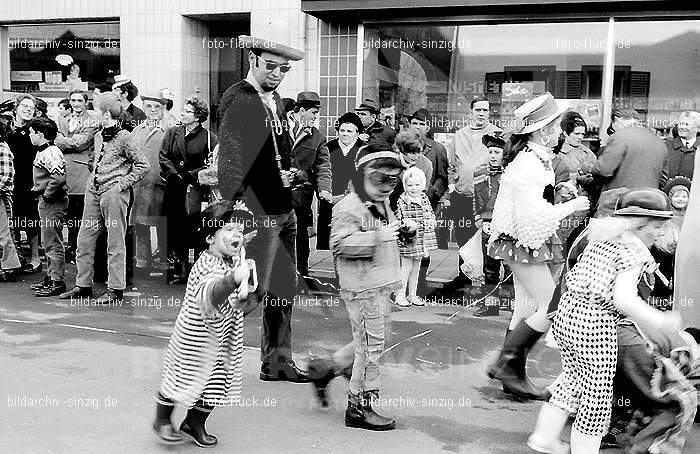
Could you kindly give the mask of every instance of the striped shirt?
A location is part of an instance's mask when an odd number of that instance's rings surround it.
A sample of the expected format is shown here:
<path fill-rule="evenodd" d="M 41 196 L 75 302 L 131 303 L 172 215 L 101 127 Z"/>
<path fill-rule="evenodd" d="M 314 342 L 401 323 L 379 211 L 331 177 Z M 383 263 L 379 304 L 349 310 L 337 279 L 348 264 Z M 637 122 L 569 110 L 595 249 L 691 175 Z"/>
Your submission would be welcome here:
<path fill-rule="evenodd" d="M 200 399 L 210 406 L 235 405 L 240 397 L 242 374 L 243 344 L 243 312 L 233 308 L 231 298 L 214 313 L 209 313 L 210 302 L 206 300 L 210 288 L 223 277 L 226 271 L 233 268 L 235 264 L 229 264 L 205 250 L 195 264 L 189 276 L 183 305 L 176 321 L 165 356 L 163 376 L 160 390 L 163 395 L 190 409 Z"/>

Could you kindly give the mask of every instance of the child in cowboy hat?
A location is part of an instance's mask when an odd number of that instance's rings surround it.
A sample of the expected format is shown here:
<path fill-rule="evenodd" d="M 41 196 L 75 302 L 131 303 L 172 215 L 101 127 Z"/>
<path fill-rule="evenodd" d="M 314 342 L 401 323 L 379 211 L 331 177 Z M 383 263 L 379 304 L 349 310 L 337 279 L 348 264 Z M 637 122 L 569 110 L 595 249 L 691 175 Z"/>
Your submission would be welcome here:
<path fill-rule="evenodd" d="M 555 278 L 550 269 L 553 264 L 563 260 L 562 244 L 556 234 L 560 221 L 573 212 L 589 210 L 589 200 L 585 197 L 579 197 L 567 202 L 553 205 L 555 175 L 552 168 L 553 150 L 560 133 L 558 118 L 567 108 L 558 104 L 551 94 L 545 93 L 527 102 L 514 111 L 518 125 L 504 149 L 504 170 L 492 215 L 488 253 L 492 258 L 501 260 L 510 267 L 513 273 L 515 293 L 514 310 L 503 348 L 496 362 L 488 370 L 489 377 L 500 380 L 504 391 L 525 399 L 545 399 L 545 392 L 532 384 L 526 374 L 526 359 L 529 351 L 550 326 L 547 311 L 555 286 Z M 551 195 L 548 201 L 544 196 L 545 192 Z"/>
<path fill-rule="evenodd" d="M 612 217 L 592 220 L 588 236 L 589 244 L 567 276 L 566 285 L 567 289 L 559 304 L 553 325 L 554 337 L 561 350 L 563 372 L 550 387 L 551 397 L 541 408 L 535 430 L 528 440 L 528 446 L 538 452 L 549 453 L 568 453 L 568 448 L 559 437 L 570 414 L 576 413 L 571 435 L 571 453 L 576 454 L 591 454 L 598 453 L 602 437 L 607 432 L 612 406 L 613 383 L 617 358 L 617 321 L 625 315 L 647 333 L 657 336 L 674 336 L 680 328 L 680 316 L 674 312 L 662 312 L 649 305 L 638 296 L 638 283 L 641 275 L 656 264 L 649 250 L 658 240 L 672 214 L 669 200 L 663 192 L 656 188 L 630 190 L 619 198 Z"/>

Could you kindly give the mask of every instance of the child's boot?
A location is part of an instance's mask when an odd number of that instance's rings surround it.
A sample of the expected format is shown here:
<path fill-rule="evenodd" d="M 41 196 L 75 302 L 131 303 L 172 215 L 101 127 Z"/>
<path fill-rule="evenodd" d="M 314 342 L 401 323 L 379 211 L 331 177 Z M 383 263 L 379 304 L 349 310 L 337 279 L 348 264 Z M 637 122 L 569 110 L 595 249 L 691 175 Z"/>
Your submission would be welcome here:
<path fill-rule="evenodd" d="M 543 404 L 539 413 L 535 429 L 528 439 L 527 444 L 530 448 L 540 453 L 553 454 L 565 454 L 569 452 L 569 448 L 567 444 L 563 442 L 559 438 L 568 418 L 567 412 L 547 402 Z"/>
<path fill-rule="evenodd" d="M 156 435 L 165 443 L 180 443 L 186 441 L 173 427 L 170 419 L 174 408 L 174 403 L 172 400 L 165 398 L 159 393 L 156 397 L 156 415 L 152 427 Z"/>
<path fill-rule="evenodd" d="M 219 443 L 216 437 L 207 433 L 205 426 L 206 421 L 210 414 L 213 408 L 202 405 L 200 401 L 195 406 L 189 410 L 186 417 L 180 427 L 180 433 L 192 441 L 199 446 L 207 448 L 216 446 Z"/>
<path fill-rule="evenodd" d="M 572 427 L 571 436 L 571 454 L 598 454 L 599 452 L 602 436 L 595 436 L 584 434 L 574 427 Z"/>

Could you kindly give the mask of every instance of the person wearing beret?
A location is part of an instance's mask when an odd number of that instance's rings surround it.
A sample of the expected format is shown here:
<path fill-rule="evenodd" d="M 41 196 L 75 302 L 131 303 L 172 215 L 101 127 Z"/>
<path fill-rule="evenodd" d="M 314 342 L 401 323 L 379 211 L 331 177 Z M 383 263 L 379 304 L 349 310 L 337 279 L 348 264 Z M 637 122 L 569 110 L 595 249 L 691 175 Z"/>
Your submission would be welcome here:
<path fill-rule="evenodd" d="M 348 185 L 352 176 L 355 172 L 354 161 L 358 151 L 366 143 L 359 138 L 365 129 L 359 116 L 353 112 L 347 112 L 338 118 L 335 127 L 338 137 L 328 142 L 327 147 L 329 152 L 332 175 L 332 201 L 328 202 L 324 200 L 319 200 L 316 250 L 329 250 L 330 230 L 333 204 L 342 198 L 348 191 Z"/>
<path fill-rule="evenodd" d="M 362 122 L 365 133 L 364 141 L 373 141 L 393 144 L 396 134 L 395 130 L 383 124 L 379 121 L 380 115 L 380 110 L 375 100 L 367 98 L 355 109 L 355 113 L 359 116 Z"/>
<path fill-rule="evenodd" d="M 261 366 L 259 379 L 266 381 L 308 382 L 308 374 L 296 366 L 292 357 L 292 331 L 291 324 L 293 303 L 296 292 L 296 242 L 297 222 L 292 203 L 293 155 L 288 126 L 277 88 L 292 68 L 290 61 L 299 61 L 305 53 L 293 47 L 289 27 L 283 20 L 271 19 L 261 30 L 260 37 L 242 35 L 239 39 L 240 46 L 248 49 L 249 72 L 244 79 L 228 88 L 221 99 L 218 112 L 221 137 L 218 159 L 218 180 L 220 193 L 226 201 L 243 200 L 256 216 L 260 225 L 257 236 L 250 244 L 250 254 L 256 261 L 260 277 L 257 291 L 249 296 L 262 302 Z"/>
<path fill-rule="evenodd" d="M 297 169 L 294 179 L 292 194 L 292 201 L 297 220 L 296 253 L 297 269 L 309 290 L 317 289 L 316 281 L 308 276 L 308 261 L 310 252 L 309 238 L 313 230 L 313 219 L 312 204 L 315 191 L 320 202 L 332 203 L 331 167 L 328 149 L 326 145 L 326 137 L 319 129 L 314 126 L 319 114 L 321 103 L 320 96 L 316 92 L 306 91 L 298 94 L 293 110 L 287 114 L 290 136 L 292 140 L 293 167 Z"/>

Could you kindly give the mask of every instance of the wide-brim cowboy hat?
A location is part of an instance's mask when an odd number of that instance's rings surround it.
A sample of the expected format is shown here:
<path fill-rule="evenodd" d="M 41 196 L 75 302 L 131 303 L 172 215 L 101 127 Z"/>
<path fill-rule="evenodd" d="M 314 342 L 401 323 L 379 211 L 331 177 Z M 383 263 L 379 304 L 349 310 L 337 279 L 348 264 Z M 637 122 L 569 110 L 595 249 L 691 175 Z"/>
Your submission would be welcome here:
<path fill-rule="evenodd" d="M 293 61 L 297 61 L 303 59 L 306 53 L 293 47 L 292 46 L 291 34 L 287 23 L 278 19 L 272 19 L 265 24 L 260 31 L 259 36 L 240 35 L 239 40 L 239 45 L 244 48 L 249 49 L 258 49 L 287 58 Z"/>
<path fill-rule="evenodd" d="M 516 127 L 512 134 L 528 134 L 538 130 L 549 124 L 563 114 L 568 108 L 567 103 L 559 102 L 548 92 L 545 92 L 520 106 L 514 111 Z"/>

